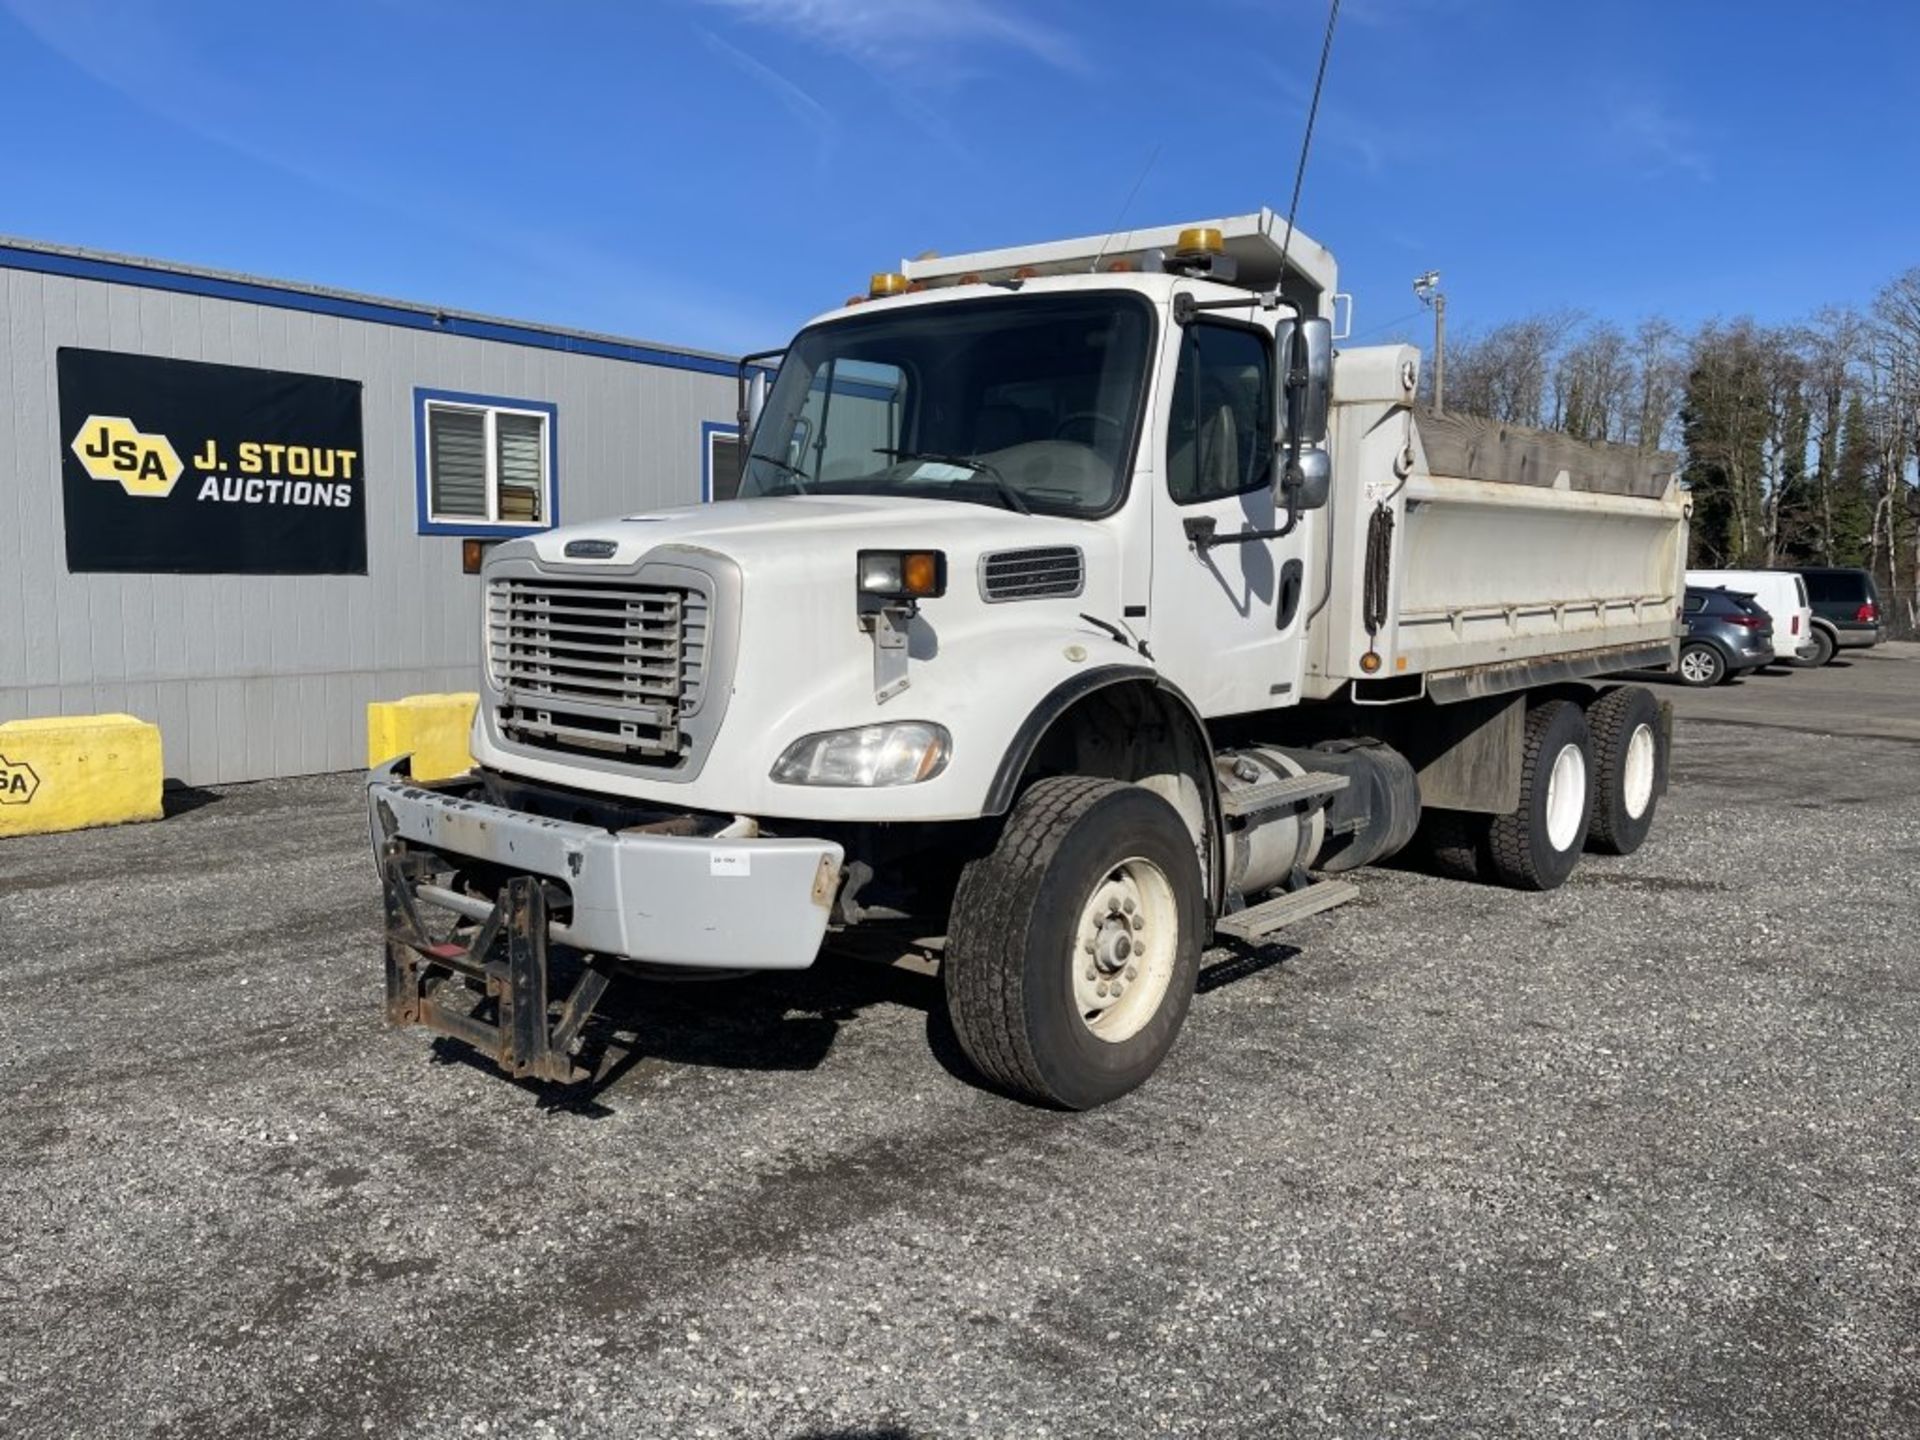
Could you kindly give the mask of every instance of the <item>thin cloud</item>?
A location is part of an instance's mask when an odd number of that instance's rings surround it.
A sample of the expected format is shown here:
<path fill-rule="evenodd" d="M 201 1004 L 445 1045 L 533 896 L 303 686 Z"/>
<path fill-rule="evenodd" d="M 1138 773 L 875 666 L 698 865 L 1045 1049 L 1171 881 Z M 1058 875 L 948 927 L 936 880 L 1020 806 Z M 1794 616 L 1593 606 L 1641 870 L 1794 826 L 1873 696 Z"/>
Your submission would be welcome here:
<path fill-rule="evenodd" d="M 957 46 L 1009 48 L 1060 70 L 1083 73 L 1090 67 L 1080 46 L 1064 32 L 1013 12 L 990 0 L 702 0 L 707 5 L 726 10 L 755 23 L 771 26 L 846 55 L 879 72 L 921 67 Z"/>
<path fill-rule="evenodd" d="M 1421 142 L 1402 134 L 1394 134 L 1355 115 L 1323 95 L 1315 126 L 1316 148 L 1328 143 L 1345 151 L 1370 176 L 1384 171 L 1392 154 L 1404 155 Z M 1264 57 L 1257 57 L 1254 62 L 1267 81 L 1264 104 L 1298 126 L 1303 128 L 1312 96 L 1310 81 Z M 1289 143 L 1298 144 L 1298 132 Z"/>
<path fill-rule="evenodd" d="M 797 83 L 767 64 L 701 26 L 695 25 L 694 30 L 710 49 L 756 82 L 798 121 L 813 131 L 818 142 L 817 161 L 823 168 L 827 163 L 837 129 L 833 116 L 815 97 Z"/>
<path fill-rule="evenodd" d="M 1710 158 L 1699 145 L 1691 125 L 1656 100 L 1640 99 L 1617 104 L 1612 111 L 1609 134 L 1623 157 L 1644 167 L 1649 175 L 1683 174 L 1705 183 L 1714 179 Z"/>
<path fill-rule="evenodd" d="M 446 232 L 451 197 L 369 181 L 352 161 L 327 161 L 293 138 L 277 137 L 267 128 L 228 123 L 228 116 L 248 114 L 264 96 L 241 76 L 221 71 L 176 25 L 164 0 L 0 0 L 0 12 L 12 16 L 46 51 L 73 66 L 94 83 L 177 129 L 314 189 L 396 217 L 425 233 Z M 479 230 L 463 227 L 451 233 L 455 244 L 518 263 L 533 283 L 590 275 L 600 296 L 629 302 L 626 311 L 691 343 L 722 349 L 785 332 L 786 325 L 770 316 L 735 307 L 727 291 L 689 288 L 684 274 L 646 266 L 625 253 L 610 254 L 569 237 L 497 219 Z M 244 96 L 248 103 L 222 106 L 198 105 L 192 97 L 211 94 Z M 155 73 L 170 77 L 166 86 L 150 83 Z"/>

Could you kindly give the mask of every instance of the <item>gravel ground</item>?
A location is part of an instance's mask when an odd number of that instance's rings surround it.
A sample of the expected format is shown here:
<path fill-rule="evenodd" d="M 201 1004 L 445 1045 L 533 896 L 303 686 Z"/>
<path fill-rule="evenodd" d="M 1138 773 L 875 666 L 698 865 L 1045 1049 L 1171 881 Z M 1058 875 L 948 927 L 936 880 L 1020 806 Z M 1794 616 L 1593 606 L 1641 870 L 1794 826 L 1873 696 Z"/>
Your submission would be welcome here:
<path fill-rule="evenodd" d="M 230 788 L 163 824 L 0 845 L 0 1077 L 0 1434 L 65 1435 L 1201 1436 L 1890 1435 L 1920 1434 L 1920 987 L 1916 986 L 1920 647 L 1889 647 L 1837 670 L 1758 678 L 1709 696 L 1684 695 L 1674 785 L 1649 848 L 1629 860 L 1589 859 L 1562 892 L 1527 898 L 1392 870 L 1366 874 L 1361 903 L 1309 922 L 1254 959 L 1215 956 L 1175 1056 L 1147 1089 L 1080 1117 L 1022 1108 L 960 1079 L 932 980 L 841 960 L 786 979 L 627 989 L 620 1012 L 638 1045 L 592 1101 L 558 1107 L 425 1037 L 380 1027 L 377 899 L 354 776 Z"/>

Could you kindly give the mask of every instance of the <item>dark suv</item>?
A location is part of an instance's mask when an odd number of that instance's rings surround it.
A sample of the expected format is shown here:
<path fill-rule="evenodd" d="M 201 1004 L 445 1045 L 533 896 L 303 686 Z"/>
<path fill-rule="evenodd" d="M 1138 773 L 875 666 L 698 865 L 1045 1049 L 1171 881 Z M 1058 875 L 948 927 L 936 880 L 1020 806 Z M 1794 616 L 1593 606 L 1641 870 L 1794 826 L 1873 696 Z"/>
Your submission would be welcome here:
<path fill-rule="evenodd" d="M 1687 628 L 1675 673 L 1682 684 L 1697 687 L 1711 686 L 1773 661 L 1772 617 L 1755 603 L 1751 594 L 1719 588 L 1687 586 L 1682 609 Z"/>
<path fill-rule="evenodd" d="M 1801 568 L 1813 614 L 1813 639 L 1818 650 L 1807 660 L 1810 665 L 1825 665 L 1838 649 L 1872 647 L 1886 638 L 1874 581 L 1870 573 L 1859 568 Z"/>

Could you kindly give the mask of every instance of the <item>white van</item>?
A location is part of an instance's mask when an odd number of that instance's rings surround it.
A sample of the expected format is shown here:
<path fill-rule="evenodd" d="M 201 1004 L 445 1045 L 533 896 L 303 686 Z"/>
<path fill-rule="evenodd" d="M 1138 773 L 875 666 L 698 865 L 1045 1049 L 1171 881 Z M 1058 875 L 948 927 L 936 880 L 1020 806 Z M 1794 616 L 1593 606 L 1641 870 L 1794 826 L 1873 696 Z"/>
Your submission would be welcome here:
<path fill-rule="evenodd" d="M 1812 629 L 1812 611 L 1804 579 L 1797 572 L 1782 570 L 1687 570 L 1686 584 L 1708 588 L 1722 587 L 1734 592 L 1754 594 L 1757 603 L 1773 617 L 1773 641 L 1776 661 L 1801 665 L 1811 661 L 1818 652 Z"/>

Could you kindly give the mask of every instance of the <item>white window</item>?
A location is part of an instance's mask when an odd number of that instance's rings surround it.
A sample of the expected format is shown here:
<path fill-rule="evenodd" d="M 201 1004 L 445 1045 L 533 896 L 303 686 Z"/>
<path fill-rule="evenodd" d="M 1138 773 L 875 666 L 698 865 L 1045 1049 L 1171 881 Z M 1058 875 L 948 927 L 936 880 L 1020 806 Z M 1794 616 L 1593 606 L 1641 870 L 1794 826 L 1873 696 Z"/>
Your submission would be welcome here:
<path fill-rule="evenodd" d="M 737 495 L 742 477 L 743 448 L 737 432 L 709 423 L 706 429 L 706 499 L 716 502 L 734 499 Z"/>
<path fill-rule="evenodd" d="M 423 395 L 419 422 L 424 429 L 422 494 L 424 526 L 461 530 L 484 527 L 543 528 L 553 524 L 553 408 L 532 402 Z"/>

